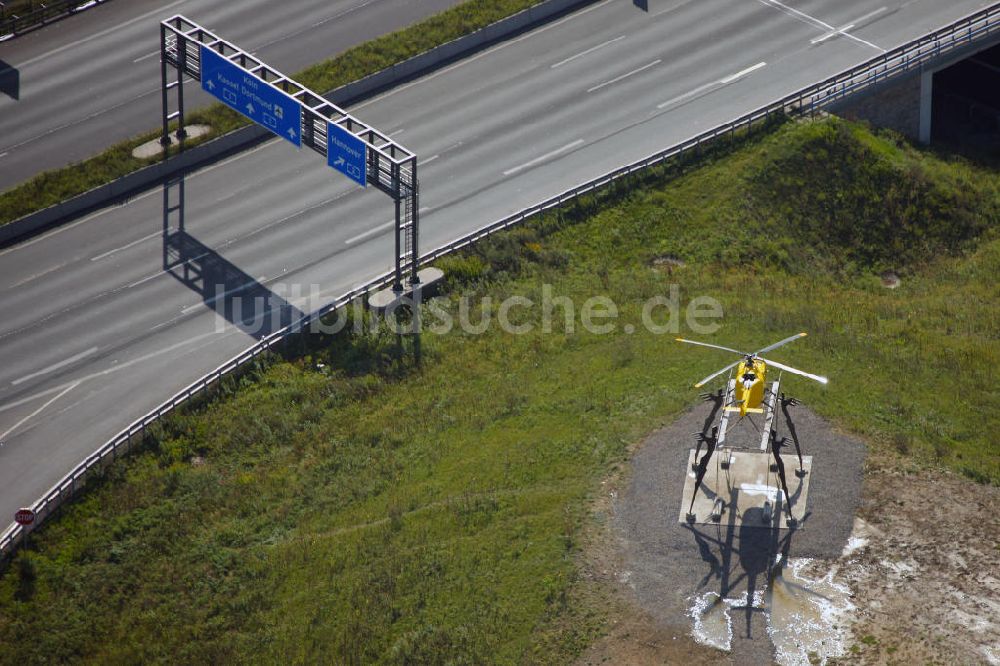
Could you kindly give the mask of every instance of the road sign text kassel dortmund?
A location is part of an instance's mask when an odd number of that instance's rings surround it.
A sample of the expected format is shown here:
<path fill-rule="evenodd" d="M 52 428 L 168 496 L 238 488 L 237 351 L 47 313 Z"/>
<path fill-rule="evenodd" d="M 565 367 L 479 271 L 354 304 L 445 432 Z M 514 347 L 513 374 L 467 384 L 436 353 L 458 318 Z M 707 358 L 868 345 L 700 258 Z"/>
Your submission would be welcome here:
<path fill-rule="evenodd" d="M 277 88 L 242 69 L 206 45 L 201 45 L 201 84 L 203 89 L 230 107 L 298 147 L 301 147 L 301 107 L 300 102 Z"/>

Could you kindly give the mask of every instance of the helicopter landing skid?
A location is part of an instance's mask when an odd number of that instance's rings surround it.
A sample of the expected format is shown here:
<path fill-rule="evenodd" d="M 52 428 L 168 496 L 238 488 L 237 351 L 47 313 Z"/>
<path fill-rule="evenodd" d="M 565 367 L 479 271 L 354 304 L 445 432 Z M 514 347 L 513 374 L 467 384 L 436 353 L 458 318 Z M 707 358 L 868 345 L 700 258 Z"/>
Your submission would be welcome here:
<path fill-rule="evenodd" d="M 810 456 L 802 457 L 796 441 L 796 455 L 781 454 L 782 441 L 778 440 L 773 425 L 779 393 L 780 378 L 771 384 L 765 403 L 764 427 L 759 430 L 750 419 L 730 419 L 731 410 L 723 409 L 719 423 L 710 434 L 699 433 L 699 447 L 690 451 L 679 521 L 691 524 L 736 524 L 759 527 L 795 529 L 804 520 L 812 460 Z M 724 394 L 724 407 L 731 407 L 735 401 L 735 380 L 731 378 Z M 785 469 L 795 470 L 790 487 Z M 706 445 L 702 456 L 702 442 Z"/>

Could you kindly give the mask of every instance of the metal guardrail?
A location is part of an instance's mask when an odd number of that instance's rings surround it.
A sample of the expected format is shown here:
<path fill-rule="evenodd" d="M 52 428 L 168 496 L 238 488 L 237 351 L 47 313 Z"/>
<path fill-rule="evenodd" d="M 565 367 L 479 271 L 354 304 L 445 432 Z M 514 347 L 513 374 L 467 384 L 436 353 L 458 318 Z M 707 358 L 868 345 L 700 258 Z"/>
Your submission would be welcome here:
<path fill-rule="evenodd" d="M 692 151 L 698 152 L 739 131 L 749 131 L 780 116 L 803 116 L 815 113 L 851 95 L 920 68 L 926 64 L 1000 30 L 1000 4 L 997 4 L 827 79 L 642 159 L 609 172 L 584 184 L 569 189 L 542 202 L 484 226 L 456 240 L 421 255 L 421 263 L 432 261 L 588 193 L 594 192 L 622 178 L 674 159 Z M 27 532 L 43 521 L 82 486 L 91 471 L 109 463 L 143 439 L 148 428 L 178 407 L 205 393 L 225 377 L 245 367 L 269 351 L 288 336 L 304 329 L 321 317 L 372 291 L 387 287 L 392 283 L 392 273 L 388 272 L 342 295 L 332 302 L 262 340 L 188 386 L 117 434 L 79 464 L 33 504 L 37 519 Z M 0 536 L 0 558 L 11 553 L 27 530 L 16 524 L 11 524 Z"/>
<path fill-rule="evenodd" d="M 47 2 L 30 3 L 28 11 L 18 13 L 14 10 L 9 13 L 5 10 L 0 18 L 0 37 L 8 37 L 15 36 L 42 26 L 55 19 L 59 19 L 89 8 L 108 0 L 51 0 Z"/>

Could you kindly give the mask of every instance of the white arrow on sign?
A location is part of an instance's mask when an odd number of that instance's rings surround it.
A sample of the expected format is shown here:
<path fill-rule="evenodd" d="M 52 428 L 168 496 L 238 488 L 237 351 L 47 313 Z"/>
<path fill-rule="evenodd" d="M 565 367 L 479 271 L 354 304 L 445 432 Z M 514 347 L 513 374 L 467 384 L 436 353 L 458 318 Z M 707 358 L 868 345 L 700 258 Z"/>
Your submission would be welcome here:
<path fill-rule="evenodd" d="M 345 164 L 345 158 L 341 156 L 335 161 L 334 166 L 340 166 Z"/>
<path fill-rule="evenodd" d="M 252 114 L 255 112 L 255 108 L 252 104 L 248 102 L 247 107 L 246 107 L 249 113 Z"/>
<path fill-rule="evenodd" d="M 209 80 L 206 84 L 206 85 L 209 89 L 210 90 L 214 90 L 215 86 L 216 87 L 213 81 Z"/>
<path fill-rule="evenodd" d="M 294 140 L 296 133 L 294 129 L 289 127 L 288 132 L 289 138 Z"/>

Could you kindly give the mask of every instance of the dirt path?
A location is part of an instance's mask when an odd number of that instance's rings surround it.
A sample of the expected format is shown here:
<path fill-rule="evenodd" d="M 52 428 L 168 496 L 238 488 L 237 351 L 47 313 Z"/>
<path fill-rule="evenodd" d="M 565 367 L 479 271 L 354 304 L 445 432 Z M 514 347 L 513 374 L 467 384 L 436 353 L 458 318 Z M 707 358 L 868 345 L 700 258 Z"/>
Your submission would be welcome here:
<path fill-rule="evenodd" d="M 802 406 L 790 414 L 806 453 L 814 457 L 807 520 L 797 532 L 723 525 L 691 527 L 677 522 L 692 433 L 700 430 L 711 414 L 706 404 L 649 437 L 636 449 L 625 472 L 605 483 L 607 490 L 595 508 L 597 528 L 585 555 L 585 574 L 605 583 L 613 619 L 605 636 L 580 658 L 580 664 L 613 663 L 753 664 L 840 663 L 885 664 L 931 663 L 1000 665 L 1000 488 L 983 486 L 945 471 L 916 470 L 912 462 L 880 454 L 869 460 L 862 474 L 863 444 L 838 433 Z M 727 651 L 708 646 L 722 642 Z"/>

